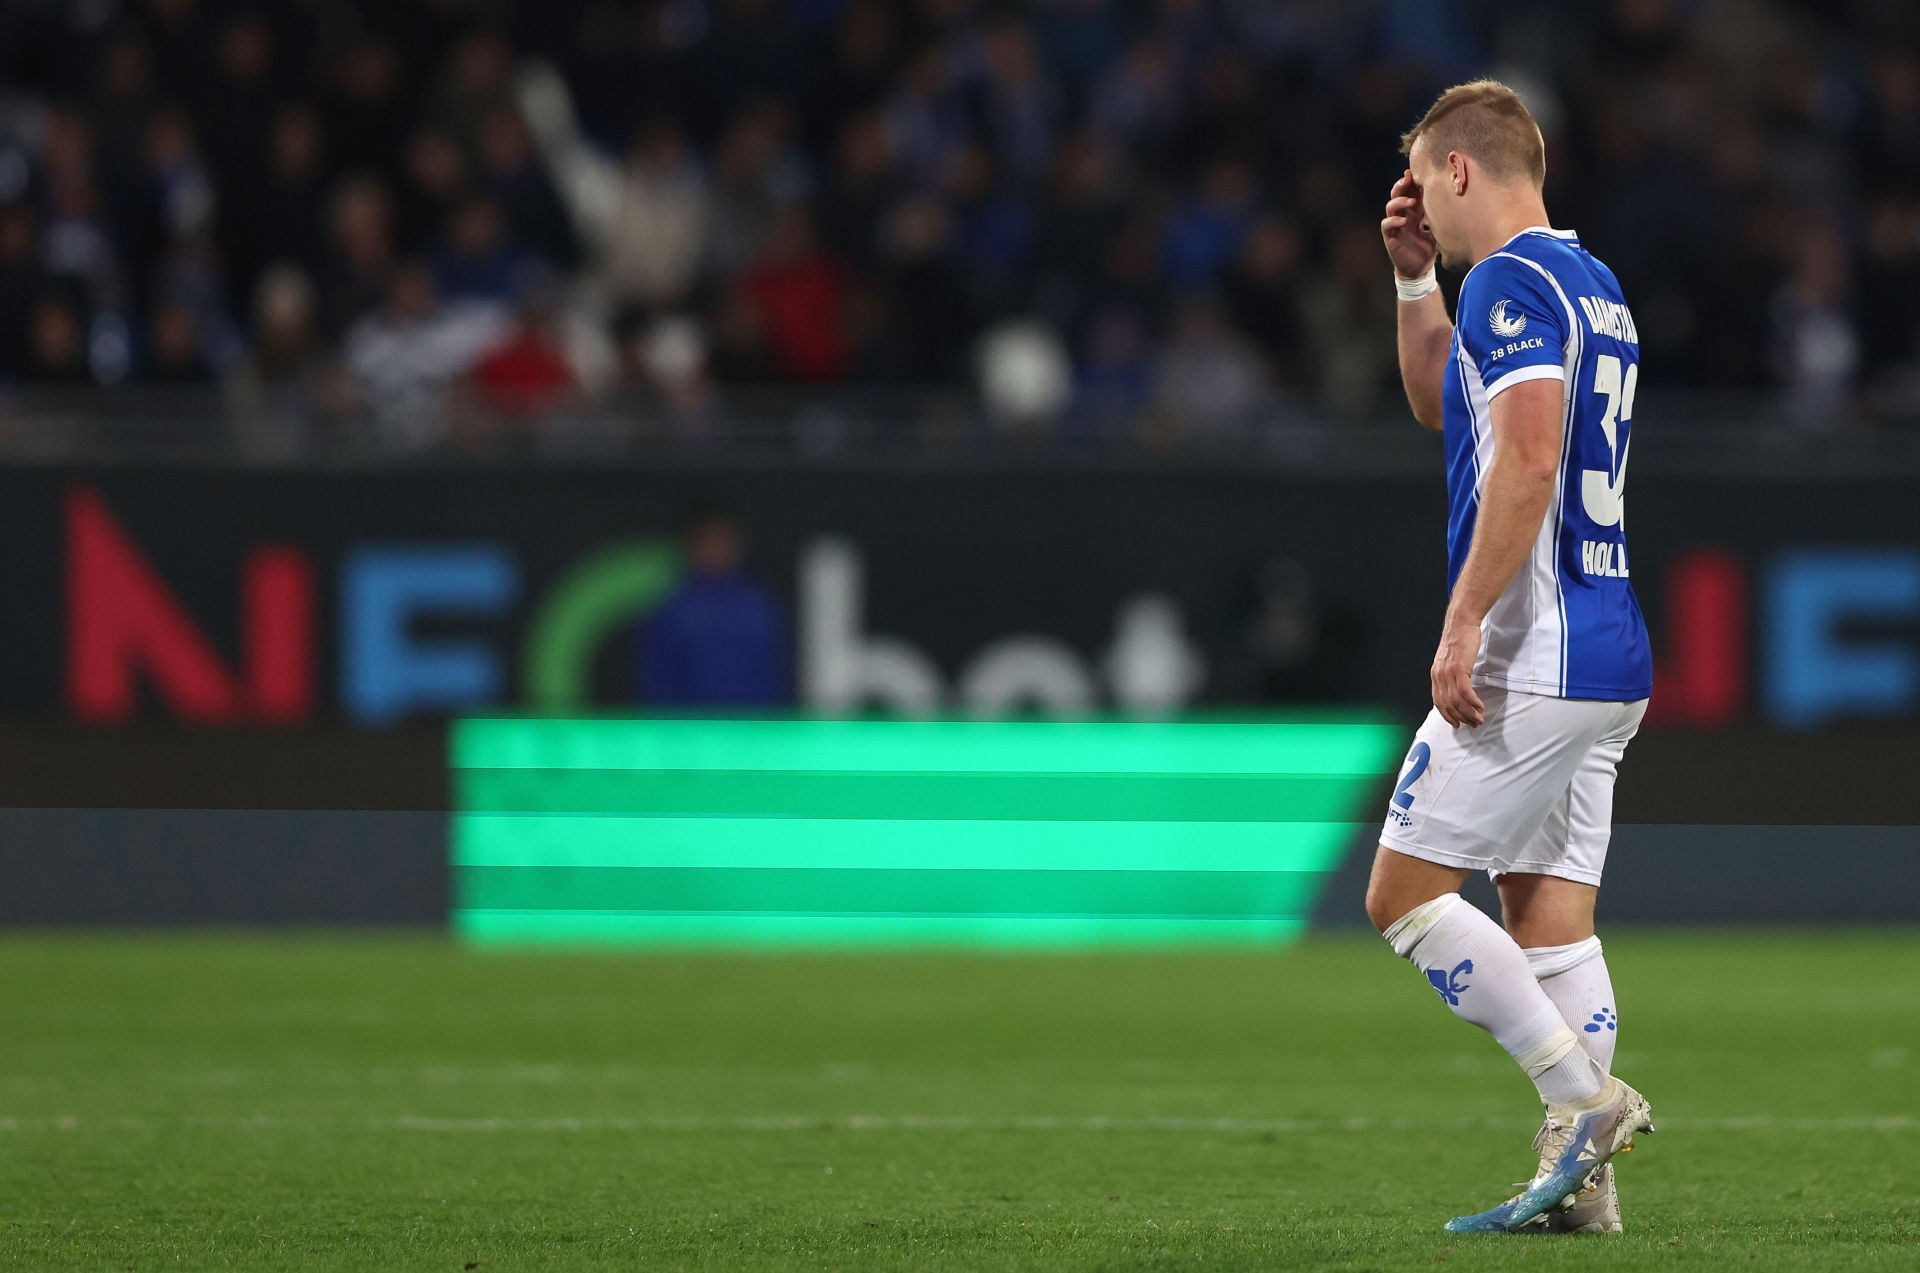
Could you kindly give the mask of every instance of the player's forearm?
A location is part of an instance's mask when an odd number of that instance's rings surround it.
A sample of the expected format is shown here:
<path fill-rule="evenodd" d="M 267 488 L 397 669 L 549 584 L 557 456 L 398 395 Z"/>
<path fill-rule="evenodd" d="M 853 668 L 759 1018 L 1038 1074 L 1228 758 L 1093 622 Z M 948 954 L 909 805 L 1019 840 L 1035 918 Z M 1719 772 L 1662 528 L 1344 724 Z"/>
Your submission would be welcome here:
<path fill-rule="evenodd" d="M 1467 624 L 1477 627 L 1532 552 L 1551 501 L 1557 471 L 1531 459 L 1496 452 L 1483 486 L 1469 555 L 1456 582 L 1448 608 L 1446 625 Z"/>
<path fill-rule="evenodd" d="M 1426 428 L 1437 431 L 1443 427 L 1442 397 L 1445 371 L 1452 339 L 1452 325 L 1440 293 L 1434 292 L 1418 300 L 1398 302 L 1398 356 L 1403 384 L 1412 414 Z"/>

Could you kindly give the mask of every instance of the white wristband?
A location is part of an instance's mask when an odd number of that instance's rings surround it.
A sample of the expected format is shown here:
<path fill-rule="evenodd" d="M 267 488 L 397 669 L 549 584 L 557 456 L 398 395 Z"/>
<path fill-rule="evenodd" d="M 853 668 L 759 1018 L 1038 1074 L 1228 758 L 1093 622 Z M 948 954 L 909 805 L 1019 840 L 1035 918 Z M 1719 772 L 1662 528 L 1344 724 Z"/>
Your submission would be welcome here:
<path fill-rule="evenodd" d="M 1395 272 L 1394 280 L 1399 299 L 1403 301 L 1416 301 L 1429 295 L 1438 290 L 1435 268 L 1430 265 L 1427 271 L 1420 277 L 1411 280 L 1403 279 Z"/>

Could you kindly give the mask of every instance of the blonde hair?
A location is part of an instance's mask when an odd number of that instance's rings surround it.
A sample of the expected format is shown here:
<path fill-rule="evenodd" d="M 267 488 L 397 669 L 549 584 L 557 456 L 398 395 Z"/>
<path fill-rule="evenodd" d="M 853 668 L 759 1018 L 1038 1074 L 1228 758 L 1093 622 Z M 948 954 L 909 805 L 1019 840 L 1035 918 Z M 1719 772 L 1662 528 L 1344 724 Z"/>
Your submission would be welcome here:
<path fill-rule="evenodd" d="M 1497 81 L 1483 79 L 1457 85 L 1444 91 L 1418 123 L 1401 137 L 1401 153 L 1409 155 L 1416 141 L 1425 136 L 1431 150 L 1442 156 L 1455 151 L 1473 158 L 1495 179 L 1529 178 L 1537 189 L 1545 184 L 1545 143 L 1535 118 L 1513 89 Z"/>

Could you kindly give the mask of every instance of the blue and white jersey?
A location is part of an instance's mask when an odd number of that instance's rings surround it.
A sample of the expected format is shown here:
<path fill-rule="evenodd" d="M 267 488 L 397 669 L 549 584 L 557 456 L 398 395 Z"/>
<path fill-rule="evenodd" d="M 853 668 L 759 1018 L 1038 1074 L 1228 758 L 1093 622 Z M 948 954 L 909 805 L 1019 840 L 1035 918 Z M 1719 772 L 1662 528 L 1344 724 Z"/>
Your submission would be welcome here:
<path fill-rule="evenodd" d="M 1651 695 L 1651 654 L 1643 617 L 1630 584 L 1623 501 L 1639 355 L 1637 332 L 1616 279 L 1569 231 L 1535 228 L 1524 231 L 1474 266 L 1461 286 L 1444 398 L 1444 437 L 1449 487 L 1449 591 L 1457 580 L 1471 545 L 1482 486 L 1495 448 L 1489 404 L 1504 390 L 1523 381 L 1552 378 L 1565 384 L 1565 402 L 1558 479 L 1535 549 L 1485 618 L 1475 682 L 1519 691 L 1568 698 L 1632 701 Z"/>

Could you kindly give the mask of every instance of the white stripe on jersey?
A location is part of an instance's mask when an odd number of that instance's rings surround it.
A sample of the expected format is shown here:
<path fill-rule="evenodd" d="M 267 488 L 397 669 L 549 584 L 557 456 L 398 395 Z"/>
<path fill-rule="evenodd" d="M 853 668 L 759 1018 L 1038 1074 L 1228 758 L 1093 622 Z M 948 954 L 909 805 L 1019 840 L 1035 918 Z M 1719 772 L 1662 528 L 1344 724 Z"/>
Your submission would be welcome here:
<path fill-rule="evenodd" d="M 1568 638 L 1563 581 L 1560 576 L 1558 546 L 1562 524 L 1566 469 L 1576 411 L 1575 390 L 1584 342 L 1577 312 L 1552 274 L 1533 260 L 1505 252 L 1491 254 L 1521 261 L 1546 278 L 1567 311 L 1568 325 L 1560 373 L 1564 389 L 1563 429 L 1551 503 L 1530 556 L 1523 590 L 1511 583 L 1483 621 L 1482 650 L 1474 671 L 1477 678 L 1513 689 L 1563 695 L 1567 682 Z M 1490 396 L 1472 359 L 1461 349 L 1463 384 L 1475 438 L 1476 494 L 1486 465 L 1480 453 L 1480 418 L 1489 417 L 1488 440 L 1491 444 Z M 1551 368 L 1512 373 L 1495 384 L 1495 395 L 1511 383 L 1552 375 Z"/>
<path fill-rule="evenodd" d="M 1543 523 L 1526 569 L 1516 575 L 1483 619 L 1481 650 L 1473 673 L 1477 680 L 1526 692 L 1558 694 L 1557 684 L 1539 675 L 1541 652 L 1551 646 L 1555 660 L 1559 653 L 1559 629 L 1551 620 L 1560 613 L 1553 601 L 1551 572 L 1543 576 L 1538 568 L 1543 542 L 1551 554 L 1558 520 L 1550 515 Z M 1459 365 L 1475 443 L 1476 503 L 1496 449 L 1491 428 L 1489 398 L 1478 368 L 1470 357 L 1461 357 Z"/>
<path fill-rule="evenodd" d="M 1488 391 L 1489 402 L 1514 385 L 1537 379 L 1563 377 L 1566 368 L 1543 364 L 1541 365 L 1519 367 L 1504 374 Z"/>
<path fill-rule="evenodd" d="M 1555 532 L 1549 549 L 1555 587 L 1559 627 L 1558 692 L 1564 694 L 1567 682 L 1569 648 L 1565 607 L 1564 582 L 1559 573 L 1558 539 L 1564 515 L 1563 503 L 1567 460 L 1571 451 L 1571 435 L 1577 412 L 1576 395 L 1584 349 L 1584 329 L 1574 305 L 1552 273 L 1537 262 L 1511 253 L 1496 253 L 1525 263 L 1548 281 L 1566 311 L 1569 331 L 1565 358 L 1563 438 L 1555 491 L 1548 519 Z"/>
<path fill-rule="evenodd" d="M 1472 455 L 1475 475 L 1473 497 L 1477 507 L 1484 485 L 1485 473 L 1492 460 L 1493 442 L 1490 419 L 1487 415 L 1491 398 L 1481 385 L 1476 396 L 1479 377 L 1478 368 L 1461 343 L 1456 340 L 1455 349 L 1457 369 L 1468 410 L 1469 422 L 1474 444 Z"/>

